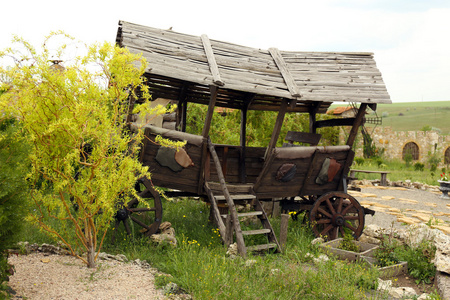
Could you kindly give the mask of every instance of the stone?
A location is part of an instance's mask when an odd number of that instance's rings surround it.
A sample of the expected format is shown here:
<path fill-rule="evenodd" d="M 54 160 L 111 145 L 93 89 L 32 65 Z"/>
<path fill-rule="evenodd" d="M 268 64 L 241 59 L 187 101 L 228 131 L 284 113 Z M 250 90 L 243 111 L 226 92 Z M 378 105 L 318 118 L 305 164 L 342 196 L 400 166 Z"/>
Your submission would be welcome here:
<path fill-rule="evenodd" d="M 361 242 L 373 244 L 377 245 L 380 244 L 380 240 L 376 238 L 369 236 L 364 233 L 360 236 L 359 241 Z"/>
<path fill-rule="evenodd" d="M 174 236 L 167 234 L 154 234 L 151 236 L 151 240 L 154 242 L 159 243 L 157 244 L 167 243 L 175 247 L 177 246 L 177 240 Z"/>
<path fill-rule="evenodd" d="M 414 224 L 409 226 L 407 230 L 405 231 L 406 235 L 403 238 L 405 243 L 409 246 L 413 248 L 416 248 L 421 242 L 425 240 L 428 241 L 433 241 L 437 235 L 441 235 L 442 234 L 439 230 L 430 228 L 430 227 L 425 224 L 421 223 L 417 224 Z"/>
<path fill-rule="evenodd" d="M 393 288 L 389 291 L 389 295 L 395 298 L 405 299 L 406 298 L 417 296 L 417 295 L 414 289 L 410 287 L 399 287 L 397 288 Z"/>
<path fill-rule="evenodd" d="M 176 294 L 180 292 L 180 288 L 179 287 L 176 283 L 172 282 L 169 283 L 163 287 L 164 294 L 168 295 L 169 294 Z"/>
<path fill-rule="evenodd" d="M 433 261 L 433 262 L 436 267 L 438 271 L 450 274 L 450 236 L 449 236 L 442 233 L 438 235 L 434 238 L 436 249 L 435 257 Z"/>
<path fill-rule="evenodd" d="M 312 245 L 321 244 L 325 242 L 325 241 L 322 237 L 318 237 L 318 238 L 313 239 L 311 242 Z"/>
<path fill-rule="evenodd" d="M 383 280 L 379 278 L 378 279 L 378 285 L 377 290 L 380 291 L 390 290 L 392 287 L 392 280 Z"/>
<path fill-rule="evenodd" d="M 429 298 L 429 294 L 425 293 L 421 294 L 417 299 L 418 300 L 427 300 Z"/>
<path fill-rule="evenodd" d="M 170 222 L 166 221 L 164 222 L 162 222 L 159 227 L 159 230 L 162 232 L 172 227 L 172 224 Z"/>
<path fill-rule="evenodd" d="M 230 244 L 227 250 L 226 254 L 229 256 L 237 256 L 238 254 L 238 250 L 237 243 L 232 243 L 234 244 Z"/>

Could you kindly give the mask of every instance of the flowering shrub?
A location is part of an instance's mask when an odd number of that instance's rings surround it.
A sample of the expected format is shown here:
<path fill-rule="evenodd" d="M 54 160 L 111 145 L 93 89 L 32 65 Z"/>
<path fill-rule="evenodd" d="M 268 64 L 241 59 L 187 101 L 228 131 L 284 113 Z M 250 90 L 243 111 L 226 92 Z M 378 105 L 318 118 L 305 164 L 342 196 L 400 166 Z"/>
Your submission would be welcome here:
<path fill-rule="evenodd" d="M 440 174 L 441 178 L 440 180 L 445 181 L 449 181 L 448 177 L 449 175 L 448 173 L 442 172 L 444 173 Z"/>

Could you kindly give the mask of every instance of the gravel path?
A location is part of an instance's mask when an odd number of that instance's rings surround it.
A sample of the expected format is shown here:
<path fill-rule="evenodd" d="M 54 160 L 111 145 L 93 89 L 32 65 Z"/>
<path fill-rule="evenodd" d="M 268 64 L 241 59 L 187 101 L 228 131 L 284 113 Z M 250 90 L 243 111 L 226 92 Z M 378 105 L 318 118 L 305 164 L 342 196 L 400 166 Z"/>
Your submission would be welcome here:
<path fill-rule="evenodd" d="M 353 196 L 364 206 L 376 211 L 375 216 L 366 215 L 366 225 L 371 224 L 375 224 L 386 228 L 394 224 L 394 227 L 401 228 L 405 223 L 409 224 L 416 223 L 429 223 L 450 235 L 450 201 L 440 198 L 440 193 L 415 189 L 396 187 L 389 187 L 361 186 L 361 192 L 348 191 Z"/>
<path fill-rule="evenodd" d="M 15 294 L 12 299 L 37 299 L 41 300 L 54 299 L 78 299 L 100 299 L 166 299 L 161 290 L 157 290 L 154 285 L 154 269 L 145 269 L 137 265 L 111 260 L 105 261 L 99 260 L 97 268 L 89 269 L 78 259 L 67 255 L 50 255 L 46 253 L 33 253 L 28 255 L 11 255 L 8 261 L 15 266 L 15 275 L 10 277 L 9 285 L 13 290 Z"/>

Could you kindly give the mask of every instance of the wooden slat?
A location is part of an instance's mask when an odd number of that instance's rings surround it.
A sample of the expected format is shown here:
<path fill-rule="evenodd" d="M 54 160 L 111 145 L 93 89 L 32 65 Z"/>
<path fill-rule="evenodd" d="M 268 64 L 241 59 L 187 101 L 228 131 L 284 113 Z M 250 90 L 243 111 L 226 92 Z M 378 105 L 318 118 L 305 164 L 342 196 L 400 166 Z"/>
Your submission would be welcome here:
<path fill-rule="evenodd" d="M 213 82 L 217 85 L 222 86 L 225 84 L 222 80 L 220 74 L 216 60 L 214 54 L 210 41 L 207 35 L 206 36 L 205 34 L 201 36 L 201 38 L 205 52 L 213 78 Z"/>
<path fill-rule="evenodd" d="M 251 246 L 247 247 L 247 251 L 251 252 L 252 251 L 259 251 L 271 249 L 278 247 L 276 243 L 268 243 L 270 244 L 266 244 Z"/>
<path fill-rule="evenodd" d="M 255 235 L 262 234 L 266 234 L 271 232 L 271 230 L 269 229 L 258 229 L 256 230 L 250 230 L 244 231 L 241 233 L 245 236 Z"/>
<path fill-rule="evenodd" d="M 259 216 L 263 214 L 261 211 L 253 211 L 255 212 L 239 213 L 236 215 L 239 217 Z M 227 218 L 228 215 L 222 215 L 223 218 Z"/>
<path fill-rule="evenodd" d="M 293 77 L 292 76 L 280 52 L 277 48 L 269 48 L 269 51 L 273 58 L 281 73 L 282 77 L 283 77 L 290 92 L 293 98 L 294 97 L 301 97 L 301 95 Z"/>

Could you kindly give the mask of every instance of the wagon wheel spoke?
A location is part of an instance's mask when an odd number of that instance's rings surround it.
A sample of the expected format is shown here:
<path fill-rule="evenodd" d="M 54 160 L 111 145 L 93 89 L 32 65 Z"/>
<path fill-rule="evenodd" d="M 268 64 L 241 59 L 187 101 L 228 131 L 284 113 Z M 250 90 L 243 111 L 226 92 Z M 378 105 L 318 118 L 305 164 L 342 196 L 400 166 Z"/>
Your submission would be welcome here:
<path fill-rule="evenodd" d="M 353 226 L 346 222 L 345 221 L 344 226 L 348 228 L 354 232 L 358 231 L 357 230 L 357 229 L 353 227 Z"/>
<path fill-rule="evenodd" d="M 319 236 L 325 236 L 327 232 L 331 230 L 333 227 L 333 226 L 334 225 L 330 224 L 326 227 L 320 232 Z"/>
<path fill-rule="evenodd" d="M 333 227 L 331 230 L 331 232 L 329 236 L 329 239 L 332 240 L 336 239 L 338 235 L 338 231 L 339 227 Z"/>
<path fill-rule="evenodd" d="M 327 219 L 323 218 L 324 219 L 320 219 L 315 222 L 318 224 L 327 224 L 331 223 L 331 219 Z"/>
<path fill-rule="evenodd" d="M 332 215 L 335 215 L 336 213 L 336 212 L 330 200 L 330 199 L 327 198 L 326 201 L 326 203 Z"/>
<path fill-rule="evenodd" d="M 344 198 L 340 197 L 338 199 L 338 204 L 337 213 L 341 213 L 342 211 L 343 203 L 343 199 Z"/>
<path fill-rule="evenodd" d="M 331 219 L 332 217 L 333 216 L 322 208 L 319 207 L 318 210 L 319 212 Z"/>
<path fill-rule="evenodd" d="M 123 221 L 127 234 L 130 235 L 131 233 L 131 231 L 129 225 L 125 220 L 124 223 Z"/>
<path fill-rule="evenodd" d="M 353 204 L 351 204 L 347 206 L 342 210 L 341 214 L 344 215 L 348 213 L 350 209 L 354 207 Z"/>
<path fill-rule="evenodd" d="M 344 216 L 344 219 L 347 220 L 359 220 L 359 216 Z"/>
<path fill-rule="evenodd" d="M 340 232 L 342 237 L 346 236 L 345 235 L 345 231 L 343 226 L 340 226 L 339 228 L 339 232 Z"/>
<path fill-rule="evenodd" d="M 143 212 L 156 211 L 156 208 L 155 207 L 149 208 L 143 207 L 145 208 L 132 208 L 128 210 L 131 212 L 136 213 Z"/>

